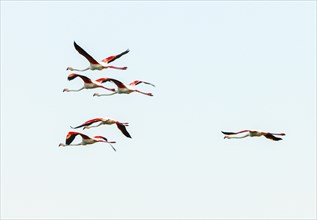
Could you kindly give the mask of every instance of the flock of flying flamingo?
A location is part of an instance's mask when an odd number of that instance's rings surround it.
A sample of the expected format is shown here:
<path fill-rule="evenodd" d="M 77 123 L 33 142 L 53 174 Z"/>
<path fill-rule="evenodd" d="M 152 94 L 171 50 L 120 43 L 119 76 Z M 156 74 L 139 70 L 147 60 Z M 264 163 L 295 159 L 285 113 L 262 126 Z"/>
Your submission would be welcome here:
<path fill-rule="evenodd" d="M 92 95 L 97 97 L 104 96 L 109 96 L 117 94 L 129 94 L 135 92 L 149 96 L 153 96 L 153 94 L 140 91 L 134 87 L 142 83 L 155 87 L 152 83 L 139 80 L 135 80 L 127 85 L 116 79 L 110 78 L 101 78 L 93 80 L 81 74 L 71 73 L 67 76 L 69 81 L 79 78 L 83 81 L 84 85 L 78 89 L 71 89 L 65 88 L 62 92 L 78 92 L 84 89 L 91 89 L 100 88 L 113 92 L 103 94 L 95 93 Z M 66 70 L 83 72 L 89 70 L 103 70 L 109 68 L 120 70 L 126 70 L 128 67 L 119 67 L 107 65 L 124 55 L 129 53 L 129 49 L 119 54 L 105 58 L 100 62 L 97 61 L 74 41 L 74 46 L 78 53 L 85 57 L 89 61 L 90 65 L 84 69 L 78 69 L 68 66 Z M 67 133 L 65 144 L 61 143 L 59 147 L 86 145 L 100 142 L 109 144 L 115 152 L 117 150 L 111 145 L 117 142 L 113 141 L 108 141 L 108 139 L 102 136 L 95 136 L 92 138 L 79 132 L 71 131 Z M 221 132 L 225 135 L 223 139 L 238 139 L 248 137 L 258 137 L 263 136 L 268 139 L 275 141 L 283 140 L 279 136 L 284 136 L 286 133 L 274 133 L 255 130 L 244 130 L 236 132 Z M 80 128 L 87 129 L 94 127 L 98 127 L 102 125 L 109 125 L 116 124 L 117 127 L 126 137 L 131 138 L 131 136 L 127 130 L 128 123 L 124 122 L 120 122 L 116 120 L 107 118 L 95 118 L 85 122 L 82 124 L 75 127 L 70 126 L 72 129 L 76 129 Z M 117 88 L 109 88 L 102 85 L 107 82 L 111 82 L 115 84 Z M 82 139 L 81 143 L 72 144 L 73 141 L 78 134 Z M 244 133 L 243 137 L 239 135 Z"/>
<path fill-rule="evenodd" d="M 84 85 L 78 89 L 71 89 L 65 88 L 62 92 L 78 92 L 84 89 L 90 89 L 101 88 L 112 92 L 113 93 L 104 94 L 94 93 L 93 97 L 94 96 L 100 97 L 101 96 L 108 96 L 116 94 L 129 94 L 135 92 L 145 95 L 150 96 L 154 94 L 150 93 L 143 92 L 135 88 L 138 85 L 142 83 L 155 87 L 156 86 L 151 83 L 139 80 L 135 80 L 127 85 L 116 79 L 110 78 L 101 78 L 94 80 L 82 75 L 75 73 L 70 73 L 67 78 L 70 81 L 79 78 L 83 81 Z M 128 67 L 119 67 L 107 65 L 110 63 L 121 57 L 129 52 L 129 49 L 119 54 L 112 56 L 107 57 L 100 62 L 97 61 L 75 42 L 74 41 L 74 46 L 78 53 L 85 57 L 89 61 L 90 65 L 84 69 L 78 69 L 68 66 L 66 70 L 83 72 L 89 70 L 101 70 L 109 68 L 120 70 L 126 70 Z M 108 141 L 108 139 L 102 136 L 98 136 L 90 137 L 80 132 L 70 131 L 66 136 L 65 144 L 59 144 L 60 147 L 70 146 L 74 146 L 87 145 L 96 143 L 100 142 L 109 144 L 115 152 L 117 150 L 111 145 L 117 142 L 113 141 Z M 128 138 L 132 138 L 126 128 L 129 124 L 126 122 L 120 122 L 120 121 L 108 118 L 95 118 L 85 122 L 80 125 L 73 127 L 71 126 L 72 129 L 76 129 L 80 128 L 87 129 L 104 125 L 111 125 L 116 124 L 117 128 L 122 132 L 122 134 Z M 111 82 L 115 84 L 117 88 L 110 88 L 103 86 L 107 82 Z M 77 135 L 81 136 L 82 140 L 81 142 L 76 144 L 72 144 Z"/>

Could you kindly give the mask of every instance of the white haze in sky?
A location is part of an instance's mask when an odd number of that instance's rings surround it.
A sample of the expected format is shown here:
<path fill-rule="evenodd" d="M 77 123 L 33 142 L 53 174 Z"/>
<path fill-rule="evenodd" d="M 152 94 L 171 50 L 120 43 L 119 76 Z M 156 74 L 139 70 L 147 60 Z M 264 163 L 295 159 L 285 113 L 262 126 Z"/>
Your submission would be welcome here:
<path fill-rule="evenodd" d="M 1 1 L 1 219 L 49 219 L 166 218 L 254 219 L 258 218 L 311 219 L 316 218 L 316 1 L 158 1 L 154 2 L 136 1 L 59 1 L 53 2 L 43 1 Z M 82 73 L 92 79 L 111 77 L 127 83 L 137 79 L 153 83 L 157 86 L 139 85 L 140 90 L 154 93 L 153 97 L 136 94 L 93 97 L 94 92 L 104 92 L 100 89 L 83 91 L 76 93 L 62 93 L 63 88 L 79 89 L 82 85 L 80 78 L 68 82 L 66 67 L 86 68 L 89 64 L 73 47 L 74 40 L 99 61 L 129 48 L 131 52 L 112 63 L 116 66 L 129 66 L 127 71 L 114 70 L 90 71 Z M 101 135 L 117 142 L 115 153 L 108 145 L 100 143 L 88 146 L 59 148 L 70 128 L 95 117 L 107 117 L 130 123 L 128 130 L 133 139 L 126 139 L 114 125 L 80 131 L 90 136 Z M 276 142 L 261 137 L 236 140 L 224 140 L 221 131 L 237 131 L 243 129 L 256 129 L 287 134 L 282 141 Z M 80 137 L 73 142 L 80 142 Z"/>

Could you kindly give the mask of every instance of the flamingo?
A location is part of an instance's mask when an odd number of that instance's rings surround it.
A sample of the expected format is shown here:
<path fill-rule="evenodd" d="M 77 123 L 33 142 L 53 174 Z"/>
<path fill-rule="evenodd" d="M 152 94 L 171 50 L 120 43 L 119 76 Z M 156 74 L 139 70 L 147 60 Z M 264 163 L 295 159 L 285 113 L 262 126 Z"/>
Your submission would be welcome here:
<path fill-rule="evenodd" d="M 94 138 L 92 138 L 84 134 L 77 132 L 75 132 L 69 131 L 66 137 L 66 144 L 61 143 L 60 142 L 59 147 L 72 146 L 76 146 L 92 144 L 99 142 L 107 143 L 111 146 L 114 151 L 116 151 L 116 150 L 111 144 L 117 143 L 114 141 L 108 141 L 107 138 L 106 138 L 102 136 L 94 136 Z M 74 140 L 77 135 L 80 135 L 82 138 L 82 142 L 81 142 L 77 144 L 71 144 L 73 140 Z"/>
<path fill-rule="evenodd" d="M 90 66 L 86 68 L 81 70 L 70 67 L 66 67 L 68 68 L 65 70 L 78 71 L 85 71 L 90 69 L 91 70 L 102 70 L 108 68 L 110 68 L 122 70 L 126 70 L 128 68 L 126 67 L 122 67 L 108 66 L 107 64 L 112 62 L 129 52 L 129 49 L 119 54 L 112 56 L 110 56 L 104 59 L 100 62 L 97 61 L 91 56 L 82 48 L 74 41 L 74 45 L 75 49 L 89 61 L 90 65 Z"/>
<path fill-rule="evenodd" d="M 233 132 L 227 132 L 221 131 L 224 135 L 225 133 L 224 139 L 229 139 L 236 138 L 234 139 L 249 137 L 247 136 L 254 137 L 258 137 L 263 136 L 269 139 L 276 141 L 282 140 L 282 138 L 275 136 L 284 136 L 287 134 L 283 133 L 273 133 L 261 131 L 253 130 L 241 130 L 243 131 Z M 236 136 L 234 135 L 239 134 L 241 133 L 247 133 L 243 136 Z"/>
<path fill-rule="evenodd" d="M 102 83 L 107 81 L 107 78 L 100 78 L 94 81 L 89 78 L 85 76 L 73 73 L 72 73 L 68 75 L 68 79 L 69 81 L 74 79 L 78 77 L 82 79 L 84 82 L 84 86 L 79 89 L 75 90 L 71 90 L 67 88 L 64 89 L 63 92 L 77 92 L 82 90 L 85 89 L 101 88 L 106 89 L 111 91 L 115 91 L 115 89 L 110 89 L 103 86 Z"/>
<path fill-rule="evenodd" d="M 136 80 L 127 85 L 126 85 L 119 81 L 111 78 L 107 78 L 102 82 L 110 81 L 116 84 L 117 88 L 113 93 L 109 94 L 104 94 L 94 93 L 93 97 L 94 96 L 108 96 L 116 94 L 129 94 L 133 92 L 137 92 L 145 95 L 152 96 L 154 95 L 152 93 L 148 93 L 142 92 L 136 89 L 135 90 L 135 86 L 142 83 L 150 85 L 154 87 L 156 86 L 152 84 L 151 83 L 139 80 Z"/>
<path fill-rule="evenodd" d="M 111 119 L 105 118 L 95 118 L 90 120 L 89 120 L 80 125 L 76 127 L 72 127 L 70 128 L 75 129 L 83 127 L 83 129 L 88 129 L 94 127 L 99 127 L 99 126 L 107 124 L 108 125 L 116 124 L 118 128 L 126 137 L 131 138 L 131 137 L 127 130 L 126 131 L 126 126 L 128 126 L 128 123 L 119 122 L 119 121 Z M 96 125 L 91 125 L 98 122 L 100 122 L 100 123 Z"/>

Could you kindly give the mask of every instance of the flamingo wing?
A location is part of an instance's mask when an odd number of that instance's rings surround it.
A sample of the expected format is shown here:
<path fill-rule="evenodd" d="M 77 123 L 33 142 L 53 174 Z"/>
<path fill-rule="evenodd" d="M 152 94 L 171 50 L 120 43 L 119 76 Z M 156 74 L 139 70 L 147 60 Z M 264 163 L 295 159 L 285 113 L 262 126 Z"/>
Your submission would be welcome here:
<path fill-rule="evenodd" d="M 77 51 L 82 55 L 92 64 L 100 64 L 91 56 L 82 48 L 74 41 L 74 46 Z"/>
<path fill-rule="evenodd" d="M 86 83 L 91 83 L 92 82 L 91 79 L 88 78 L 88 77 L 78 74 L 72 73 L 68 75 L 68 80 L 70 81 L 78 77 L 79 77 Z"/>
<path fill-rule="evenodd" d="M 76 129 L 81 127 L 88 126 L 92 124 L 97 122 L 102 121 L 102 118 L 94 118 L 96 119 L 92 119 L 87 121 L 80 125 L 76 127 L 71 127 L 72 129 Z"/>
<path fill-rule="evenodd" d="M 78 132 L 69 132 L 66 137 L 66 145 L 70 145 L 77 135 L 82 135 L 80 136 L 84 139 L 89 139 L 89 138 L 88 136 Z"/>
<path fill-rule="evenodd" d="M 143 81 L 139 80 L 136 80 L 132 82 L 128 85 L 135 86 L 142 83 L 153 86 L 154 88 L 155 86 L 155 85 L 148 82 Z"/>
<path fill-rule="evenodd" d="M 230 135 L 237 134 L 236 132 L 227 132 L 221 131 L 222 133 L 226 135 Z"/>
<path fill-rule="evenodd" d="M 107 142 L 108 142 L 107 138 L 106 138 L 102 136 L 94 136 L 94 138 L 97 138 L 102 139 Z"/>
<path fill-rule="evenodd" d="M 100 83 L 103 83 L 114 80 L 110 78 L 98 78 L 100 79 L 95 80 Z"/>
<path fill-rule="evenodd" d="M 130 134 L 128 132 L 125 125 L 124 125 L 120 123 L 116 123 L 116 124 L 118 128 L 126 137 L 131 138 L 132 138 Z"/>
<path fill-rule="evenodd" d="M 127 50 L 117 55 L 111 56 L 108 57 L 102 60 L 102 62 L 106 63 L 110 63 L 114 61 L 124 55 L 128 53 L 129 51 L 129 49 L 127 49 Z"/>
<path fill-rule="evenodd" d="M 108 78 L 108 81 L 110 81 L 116 84 L 117 87 L 122 88 L 126 88 L 126 87 L 123 83 L 118 80 L 110 78 Z"/>
<path fill-rule="evenodd" d="M 265 137 L 272 140 L 277 141 L 282 140 L 282 138 L 277 137 L 270 133 L 267 133 L 263 135 L 265 136 Z"/>
<path fill-rule="evenodd" d="M 223 134 L 228 135 L 238 134 L 246 132 L 250 132 L 250 130 L 241 130 L 243 131 L 233 132 L 227 132 L 221 131 Z"/>

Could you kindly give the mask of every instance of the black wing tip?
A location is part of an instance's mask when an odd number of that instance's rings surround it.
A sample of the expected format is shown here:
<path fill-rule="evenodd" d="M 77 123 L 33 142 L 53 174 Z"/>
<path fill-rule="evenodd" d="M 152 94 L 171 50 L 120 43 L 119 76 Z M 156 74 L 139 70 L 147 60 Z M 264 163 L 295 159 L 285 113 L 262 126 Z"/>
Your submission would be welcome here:
<path fill-rule="evenodd" d="M 266 133 L 268 134 L 264 135 L 265 137 L 274 141 L 278 141 L 283 140 L 282 138 L 274 136 L 274 135 L 270 133 Z"/>
<path fill-rule="evenodd" d="M 222 133 L 226 135 L 231 135 L 236 134 L 238 133 L 232 132 L 227 132 L 221 131 Z"/>

